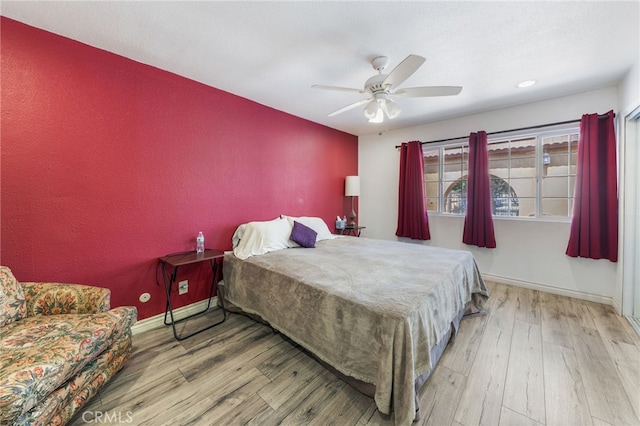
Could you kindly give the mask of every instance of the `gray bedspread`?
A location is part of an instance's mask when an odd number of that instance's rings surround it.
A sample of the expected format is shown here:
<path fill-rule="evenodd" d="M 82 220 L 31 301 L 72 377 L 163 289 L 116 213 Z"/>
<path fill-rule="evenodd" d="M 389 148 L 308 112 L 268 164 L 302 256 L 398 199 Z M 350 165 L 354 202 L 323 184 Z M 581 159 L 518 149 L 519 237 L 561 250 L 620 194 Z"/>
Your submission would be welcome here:
<path fill-rule="evenodd" d="M 377 386 L 374 398 L 379 411 L 386 414 L 393 412 L 396 425 L 410 425 L 416 416 L 414 379 L 433 368 L 430 351 L 450 329 L 452 321 L 470 300 L 481 309 L 488 294 L 471 252 L 435 248 L 419 244 L 348 237 L 319 241 L 315 248 L 290 248 L 240 260 L 231 253 L 225 255 L 224 266 L 225 298 L 246 312 L 259 315 L 280 331 L 344 374 Z"/>

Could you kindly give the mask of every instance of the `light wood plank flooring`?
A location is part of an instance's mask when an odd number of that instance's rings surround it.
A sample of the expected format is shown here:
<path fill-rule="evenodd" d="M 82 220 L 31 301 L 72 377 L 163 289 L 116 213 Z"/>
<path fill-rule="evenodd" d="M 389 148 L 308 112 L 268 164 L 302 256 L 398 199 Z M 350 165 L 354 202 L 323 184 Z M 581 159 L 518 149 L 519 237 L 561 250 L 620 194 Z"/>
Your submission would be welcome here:
<path fill-rule="evenodd" d="M 618 316 L 610 306 L 489 282 L 491 295 L 488 314 L 463 320 L 459 334 L 448 347 L 433 375 L 419 393 L 423 415 L 418 425 L 640 425 L 640 339 L 625 319 Z M 241 315 L 232 314 L 226 323 L 181 342 L 174 341 L 170 326 L 134 336 L 134 352 L 128 363 L 70 423 L 74 425 L 121 422 L 138 425 L 393 425 L 392 419 L 378 412 L 373 401 L 338 379 L 297 346 L 269 328 Z M 212 321 L 206 316 L 195 321 Z M 199 326 L 192 321 L 187 327 Z"/>

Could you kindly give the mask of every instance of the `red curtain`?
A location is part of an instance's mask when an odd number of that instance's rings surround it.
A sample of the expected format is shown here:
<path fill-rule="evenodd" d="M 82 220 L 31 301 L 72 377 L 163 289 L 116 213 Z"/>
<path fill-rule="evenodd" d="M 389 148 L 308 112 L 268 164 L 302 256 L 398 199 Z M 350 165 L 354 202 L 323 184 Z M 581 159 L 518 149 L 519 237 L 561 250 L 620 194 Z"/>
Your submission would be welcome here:
<path fill-rule="evenodd" d="M 398 215 L 398 225 L 395 236 L 421 240 L 429 240 L 430 236 L 427 213 L 425 203 L 424 170 L 424 164 L 422 147 L 420 142 L 415 141 L 401 144 L 400 158 L 399 194 Z"/>
<path fill-rule="evenodd" d="M 496 244 L 492 214 L 492 206 L 487 145 L 487 135 L 484 130 L 477 133 L 471 133 L 469 139 L 469 156 L 467 194 L 467 203 L 463 236 L 463 243 L 482 247 L 495 248 Z"/>
<path fill-rule="evenodd" d="M 618 252 L 618 208 L 617 183 L 616 145 L 614 127 L 614 112 L 610 111 L 602 117 L 597 114 L 586 114 L 582 116 L 578 146 L 575 197 L 570 234 L 566 254 L 573 257 L 583 257 L 595 259 L 608 259 L 613 262 L 617 262 Z"/>

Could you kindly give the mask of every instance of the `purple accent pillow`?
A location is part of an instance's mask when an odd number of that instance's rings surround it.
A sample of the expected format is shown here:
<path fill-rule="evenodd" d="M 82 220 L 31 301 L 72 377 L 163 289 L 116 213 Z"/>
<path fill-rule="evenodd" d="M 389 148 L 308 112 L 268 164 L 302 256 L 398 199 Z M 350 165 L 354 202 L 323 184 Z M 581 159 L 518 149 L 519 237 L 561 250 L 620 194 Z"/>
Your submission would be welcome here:
<path fill-rule="evenodd" d="M 317 232 L 299 222 L 294 221 L 290 239 L 298 244 L 303 247 L 310 248 L 314 248 L 315 246 L 317 236 Z"/>

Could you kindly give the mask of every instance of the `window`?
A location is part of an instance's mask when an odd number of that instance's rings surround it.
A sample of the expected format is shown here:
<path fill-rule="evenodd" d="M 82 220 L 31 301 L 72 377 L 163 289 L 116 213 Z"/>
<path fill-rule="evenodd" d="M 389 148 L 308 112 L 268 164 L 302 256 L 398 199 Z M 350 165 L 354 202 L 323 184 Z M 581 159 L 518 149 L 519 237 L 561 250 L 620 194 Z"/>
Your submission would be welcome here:
<path fill-rule="evenodd" d="M 490 137 L 488 141 L 488 153 L 493 215 L 497 216 L 539 218 L 545 216 L 559 219 L 571 217 L 573 207 L 578 138 L 578 127 L 565 127 L 540 131 L 536 134 L 511 135 L 511 137 Z M 467 195 L 468 159 L 468 141 L 459 141 L 437 146 L 424 145 L 425 184 L 428 212 L 458 215 L 465 215 Z"/>

